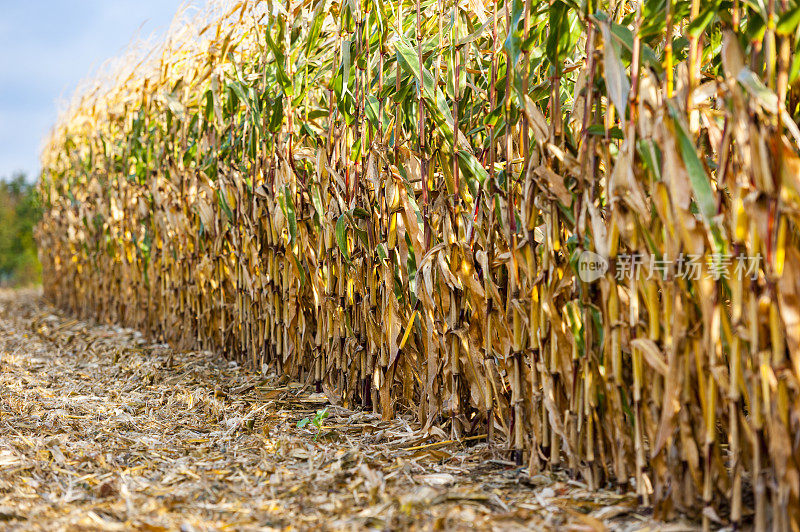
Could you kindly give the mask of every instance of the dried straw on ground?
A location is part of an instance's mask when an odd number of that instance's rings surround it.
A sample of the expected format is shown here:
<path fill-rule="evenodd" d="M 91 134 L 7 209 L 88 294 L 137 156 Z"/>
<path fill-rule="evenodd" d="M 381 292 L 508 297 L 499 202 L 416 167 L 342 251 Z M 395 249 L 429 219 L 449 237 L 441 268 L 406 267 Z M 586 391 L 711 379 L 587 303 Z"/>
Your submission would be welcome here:
<path fill-rule="evenodd" d="M 298 3 L 244 2 L 211 6 L 190 25 L 178 25 L 161 49 L 78 98 L 56 125 L 43 155 L 42 192 L 47 211 L 39 231 L 47 297 L 82 316 L 123 323 L 178 346 L 212 350 L 318 387 L 345 406 L 378 410 L 386 420 L 407 413 L 455 438 L 480 434 L 536 472 L 561 466 L 592 488 L 632 482 L 643 503 L 655 503 L 658 516 L 701 512 L 705 523 L 753 521 L 758 530 L 796 528 L 800 522 L 800 401 L 800 274 L 797 97 L 789 88 L 800 70 L 800 55 L 793 55 L 800 12 L 791 2 L 586 2 L 511 0 L 505 3 L 310 0 Z M 594 252 L 613 266 L 591 284 L 576 274 L 582 250 Z M 618 276 L 619 259 L 636 255 L 647 265 L 674 265 Z M 690 257 L 701 274 L 690 279 L 675 268 L 677 257 Z M 745 276 L 736 257 L 762 259 Z"/>
<path fill-rule="evenodd" d="M 471 529 L 516 530 L 525 526 L 543 530 L 639 530 L 645 527 L 666 532 L 692 530 L 684 524 L 660 525 L 638 511 L 635 494 L 595 493 L 560 474 L 527 478 L 515 465 L 492 459 L 486 443 L 434 442 L 441 431 L 424 432 L 405 416 L 382 422 L 379 415 L 328 405 L 325 396 L 274 375 L 264 378 L 208 352 L 175 352 L 160 344 L 152 344 L 135 331 L 86 323 L 60 314 L 30 293 L 2 292 L 0 298 L 0 521 L 4 530 L 242 530 Z M 320 428 L 297 428 L 298 421 L 326 407 L 330 413 Z"/>

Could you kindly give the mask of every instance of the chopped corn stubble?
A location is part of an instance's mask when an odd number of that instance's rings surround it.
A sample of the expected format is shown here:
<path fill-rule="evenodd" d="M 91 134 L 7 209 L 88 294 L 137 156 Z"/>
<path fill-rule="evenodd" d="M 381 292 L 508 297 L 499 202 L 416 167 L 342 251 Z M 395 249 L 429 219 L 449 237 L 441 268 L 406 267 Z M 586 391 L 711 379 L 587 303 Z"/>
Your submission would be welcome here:
<path fill-rule="evenodd" d="M 181 530 L 319 528 L 332 530 L 369 528 L 390 529 L 471 528 L 517 529 L 521 527 L 637 530 L 650 522 L 632 493 L 592 492 L 561 474 L 531 476 L 477 439 L 467 444 L 450 441 L 440 430 L 426 432 L 403 416 L 384 422 L 375 414 L 348 410 L 328 403 L 326 397 L 300 384 L 249 372 L 226 360 L 203 352 L 179 352 L 147 341 L 136 331 L 72 319 L 42 302 L 37 292 L 0 292 L 0 518 L 9 529 Z M 328 408 L 320 427 L 299 422 Z M 684 524 L 671 524 L 663 530 L 687 529 Z"/>

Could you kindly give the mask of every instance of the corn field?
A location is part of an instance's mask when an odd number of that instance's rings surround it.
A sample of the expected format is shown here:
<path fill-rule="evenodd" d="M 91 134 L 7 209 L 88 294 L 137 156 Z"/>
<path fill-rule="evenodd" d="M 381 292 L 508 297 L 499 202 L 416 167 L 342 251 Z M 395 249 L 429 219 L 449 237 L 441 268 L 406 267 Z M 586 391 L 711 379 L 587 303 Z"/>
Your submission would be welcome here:
<path fill-rule="evenodd" d="M 406 413 L 457 438 L 485 434 L 490 445 L 535 472 L 561 467 L 593 488 L 628 485 L 665 520 L 681 513 L 698 516 L 706 528 L 724 523 L 786 530 L 800 527 L 800 142 L 797 82 L 800 66 L 800 6 L 793 0 L 505 0 L 305 0 L 298 2 L 251 1 L 213 4 L 173 28 L 161 46 L 126 63 L 78 94 L 53 129 L 42 155 L 41 193 L 46 212 L 37 232 L 47 297 L 80 316 L 132 326 L 181 348 L 211 350 L 316 387 L 346 407 L 374 409 L 387 418 Z"/>

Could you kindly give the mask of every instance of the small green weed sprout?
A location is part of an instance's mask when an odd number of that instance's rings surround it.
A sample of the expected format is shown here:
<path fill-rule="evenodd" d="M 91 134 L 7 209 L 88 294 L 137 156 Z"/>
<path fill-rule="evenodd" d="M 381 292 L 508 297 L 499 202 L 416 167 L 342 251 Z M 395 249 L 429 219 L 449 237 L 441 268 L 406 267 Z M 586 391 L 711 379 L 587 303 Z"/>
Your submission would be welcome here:
<path fill-rule="evenodd" d="M 314 416 L 301 419 L 297 424 L 298 428 L 303 428 L 310 424 L 316 427 L 316 433 L 314 437 L 316 441 L 322 429 L 324 420 L 330 415 L 327 407 L 319 410 L 318 409 Z"/>

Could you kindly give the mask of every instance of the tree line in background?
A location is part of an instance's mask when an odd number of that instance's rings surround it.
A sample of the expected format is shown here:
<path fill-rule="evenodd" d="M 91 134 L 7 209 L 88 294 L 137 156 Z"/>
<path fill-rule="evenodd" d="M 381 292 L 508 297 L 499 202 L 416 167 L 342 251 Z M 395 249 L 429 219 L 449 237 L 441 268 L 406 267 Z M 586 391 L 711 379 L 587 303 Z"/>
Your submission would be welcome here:
<path fill-rule="evenodd" d="M 35 183 L 27 182 L 25 174 L 17 173 L 9 179 L 0 180 L 0 286 L 24 286 L 40 283 L 41 269 L 37 255 L 37 249 L 33 236 L 33 229 L 39 218 L 41 212 L 35 189 Z"/>

